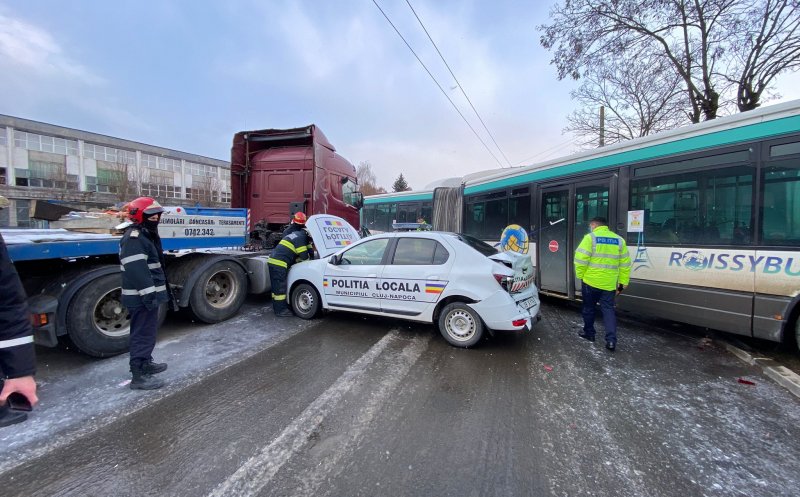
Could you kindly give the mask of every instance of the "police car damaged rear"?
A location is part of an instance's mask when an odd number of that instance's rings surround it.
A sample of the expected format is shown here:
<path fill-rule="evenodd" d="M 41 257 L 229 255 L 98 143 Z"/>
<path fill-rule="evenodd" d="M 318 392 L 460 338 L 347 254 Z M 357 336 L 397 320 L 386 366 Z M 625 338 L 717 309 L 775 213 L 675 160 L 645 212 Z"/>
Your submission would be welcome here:
<path fill-rule="evenodd" d="M 324 309 L 394 317 L 408 320 L 435 324 L 445 339 L 454 346 L 469 347 L 478 343 L 486 332 L 500 331 L 521 332 L 531 329 L 538 318 L 540 305 L 530 256 L 512 252 L 494 253 L 485 244 L 474 248 L 475 241 L 454 233 L 429 231 L 389 233 L 360 238 L 356 230 L 341 218 L 328 215 L 316 215 L 309 218 L 306 225 L 320 258 L 293 265 L 289 272 L 288 285 L 291 307 L 300 318 L 311 319 L 321 314 Z"/>

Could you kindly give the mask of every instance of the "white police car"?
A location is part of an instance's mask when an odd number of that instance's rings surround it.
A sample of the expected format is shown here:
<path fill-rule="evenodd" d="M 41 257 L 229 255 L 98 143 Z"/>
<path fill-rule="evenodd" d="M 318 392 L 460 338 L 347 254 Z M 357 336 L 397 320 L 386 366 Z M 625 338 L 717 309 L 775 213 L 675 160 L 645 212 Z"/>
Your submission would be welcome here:
<path fill-rule="evenodd" d="M 497 331 L 523 331 L 531 328 L 538 317 L 539 307 L 538 291 L 533 282 L 533 271 L 529 257 L 510 252 L 498 253 L 490 246 L 471 237 L 450 233 L 425 231 L 381 234 L 360 239 L 356 230 L 341 218 L 328 215 L 316 215 L 309 218 L 306 225 L 320 258 L 291 266 L 288 279 L 290 305 L 300 318 L 310 319 L 320 314 L 322 310 L 338 310 L 393 317 L 437 324 L 441 333 L 450 344 L 461 347 L 469 347 L 478 343 L 486 329 Z"/>

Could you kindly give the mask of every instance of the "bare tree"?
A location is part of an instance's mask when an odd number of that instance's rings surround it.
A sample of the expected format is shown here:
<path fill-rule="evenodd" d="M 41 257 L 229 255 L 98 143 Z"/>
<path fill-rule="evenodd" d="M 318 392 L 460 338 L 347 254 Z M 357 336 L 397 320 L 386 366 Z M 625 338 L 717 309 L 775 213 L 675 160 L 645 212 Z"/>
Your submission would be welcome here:
<path fill-rule="evenodd" d="M 606 109 L 603 135 L 605 144 L 611 144 L 675 127 L 686 119 L 681 110 L 686 104 L 685 94 L 680 88 L 680 77 L 670 71 L 670 67 L 656 56 L 627 59 L 600 67 L 590 68 L 584 77 L 582 85 L 571 93 L 571 98 L 582 106 L 568 117 L 568 125 L 564 130 L 573 133 L 581 139 L 583 146 L 596 147 L 600 145 L 601 126 L 598 111 L 601 106 Z"/>
<path fill-rule="evenodd" d="M 738 9 L 738 15 L 731 23 L 727 30 L 742 34 L 733 38 L 734 48 L 731 52 L 732 56 L 732 71 L 726 77 L 730 83 L 735 84 L 737 88 L 736 100 L 739 111 L 745 111 L 757 108 L 762 100 L 762 96 L 779 74 L 800 69 L 800 0 L 760 0 L 751 2 L 746 2 Z M 739 68 L 738 74 L 734 71 Z"/>
<path fill-rule="evenodd" d="M 544 47 L 553 51 L 552 63 L 557 67 L 559 80 L 568 77 L 579 79 L 591 68 L 603 67 L 608 61 L 636 58 L 645 54 L 663 57 L 681 79 L 689 104 L 687 114 L 692 122 L 716 118 L 720 109 L 737 100 L 741 108 L 752 107 L 777 74 L 796 68 L 800 53 L 797 48 L 797 18 L 800 14 L 797 0 L 569 0 L 551 10 L 551 24 L 538 27 L 543 33 L 539 41 Z"/>
<path fill-rule="evenodd" d="M 113 193 L 119 202 L 126 202 L 136 197 L 140 196 L 141 190 L 140 172 L 135 162 L 129 161 L 122 157 L 118 157 L 115 162 L 102 161 L 98 161 L 97 165 L 98 169 L 98 181 L 102 180 L 108 187 L 109 193 Z"/>
<path fill-rule="evenodd" d="M 220 179 L 216 177 L 200 176 L 194 176 L 192 180 L 191 200 L 206 206 L 210 206 L 218 203 L 222 203 L 222 191 L 225 183 Z"/>
<path fill-rule="evenodd" d="M 376 176 L 372 170 L 372 166 L 368 161 L 364 161 L 358 164 L 356 171 L 356 176 L 359 187 L 359 191 L 363 193 L 366 196 L 382 193 L 387 193 L 384 188 L 377 186 L 377 180 Z"/>

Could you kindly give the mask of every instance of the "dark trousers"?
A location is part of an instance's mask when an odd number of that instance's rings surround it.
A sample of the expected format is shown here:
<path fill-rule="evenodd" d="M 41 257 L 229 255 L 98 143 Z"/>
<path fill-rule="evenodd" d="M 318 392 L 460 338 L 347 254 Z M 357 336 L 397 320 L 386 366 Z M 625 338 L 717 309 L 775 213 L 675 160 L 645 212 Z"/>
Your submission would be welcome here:
<path fill-rule="evenodd" d="M 128 308 L 131 315 L 130 348 L 130 364 L 132 368 L 139 368 L 142 364 L 151 360 L 156 341 L 159 310 L 157 306 L 155 309 L 149 310 L 143 306 Z"/>
<path fill-rule="evenodd" d="M 594 338 L 596 332 L 594 325 L 596 310 L 596 304 L 599 302 L 606 330 L 605 335 L 605 341 L 616 344 L 617 339 L 616 332 L 615 299 L 616 291 L 611 291 L 598 289 L 584 283 L 582 285 L 582 297 L 583 301 L 582 312 L 584 323 L 583 333 Z"/>
<path fill-rule="evenodd" d="M 277 313 L 288 308 L 286 290 L 287 292 L 287 283 L 288 269 L 272 264 L 268 264 L 272 291 L 272 300 L 274 313 Z"/>

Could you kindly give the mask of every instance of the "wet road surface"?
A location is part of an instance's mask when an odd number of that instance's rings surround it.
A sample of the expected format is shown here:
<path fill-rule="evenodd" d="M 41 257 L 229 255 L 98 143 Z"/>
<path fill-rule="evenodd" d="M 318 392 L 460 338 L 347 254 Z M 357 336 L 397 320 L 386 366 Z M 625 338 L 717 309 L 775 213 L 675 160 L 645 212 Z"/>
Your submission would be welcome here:
<path fill-rule="evenodd" d="M 233 353 L 215 368 L 182 380 L 168 395 L 112 390 L 141 400 L 97 428 L 35 452 L 17 448 L 26 461 L 0 473 L 1 495 L 297 495 L 354 496 L 362 495 L 465 496 L 501 495 L 760 496 L 796 495 L 800 477 L 800 401 L 708 340 L 623 321 L 617 353 L 606 352 L 601 339 L 593 345 L 577 338 L 580 315 L 572 307 L 546 301 L 537 330 L 524 336 L 499 335 L 468 351 L 448 346 L 432 327 L 336 313 L 311 323 L 293 319 L 278 321 L 278 332 L 242 361 Z M 252 320 L 264 329 L 275 322 L 267 313 L 240 321 L 236 328 L 246 330 Z M 165 376 L 181 375 L 171 366 Z M 743 377 L 756 385 L 738 383 Z"/>

